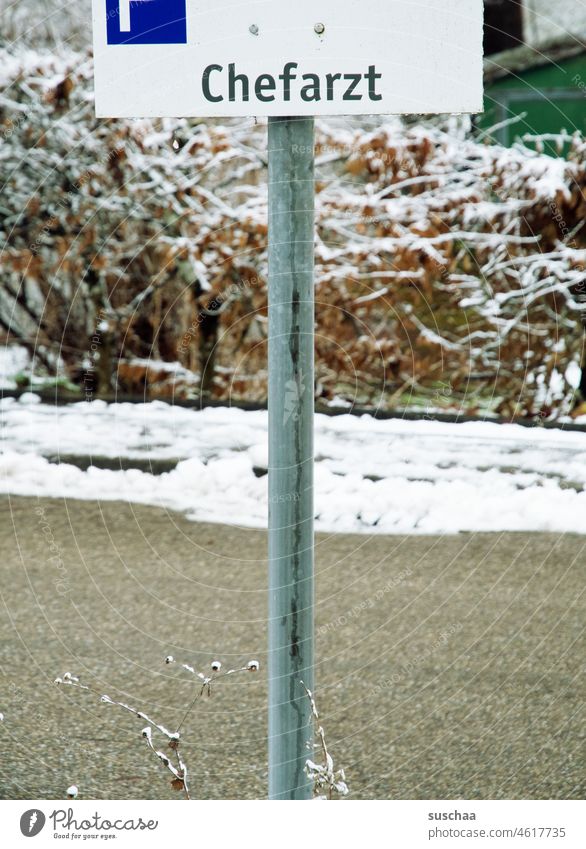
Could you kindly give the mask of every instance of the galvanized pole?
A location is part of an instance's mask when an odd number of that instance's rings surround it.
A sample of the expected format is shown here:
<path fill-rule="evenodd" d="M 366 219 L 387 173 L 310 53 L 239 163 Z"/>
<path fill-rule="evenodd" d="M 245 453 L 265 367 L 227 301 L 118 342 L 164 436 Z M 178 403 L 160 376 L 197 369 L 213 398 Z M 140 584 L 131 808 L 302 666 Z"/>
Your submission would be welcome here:
<path fill-rule="evenodd" d="M 273 799 L 307 799 L 313 792 L 304 770 L 313 737 L 310 706 L 300 681 L 313 689 L 313 615 L 314 593 L 313 554 L 314 277 L 314 118 L 269 118 L 268 133 L 269 165 L 269 607 L 269 797 Z"/>

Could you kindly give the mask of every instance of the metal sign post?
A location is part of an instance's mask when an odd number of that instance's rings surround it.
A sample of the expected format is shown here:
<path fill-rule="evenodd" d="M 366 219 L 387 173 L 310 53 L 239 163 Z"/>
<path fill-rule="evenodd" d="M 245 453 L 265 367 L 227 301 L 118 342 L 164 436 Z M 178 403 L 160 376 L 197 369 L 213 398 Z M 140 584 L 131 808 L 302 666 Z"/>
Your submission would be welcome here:
<path fill-rule="evenodd" d="M 269 793 L 270 799 L 301 799 L 311 797 L 311 788 L 304 769 L 312 741 L 312 721 L 310 705 L 301 682 L 313 689 L 313 619 L 314 597 L 313 548 L 314 278 L 314 118 L 269 118 L 268 133 L 269 185 L 269 653 Z"/>
<path fill-rule="evenodd" d="M 301 681 L 313 689 L 313 393 L 314 301 L 313 290 L 314 190 L 313 173 L 314 155 L 313 122 L 316 115 L 482 112 L 482 0 L 428 0 L 420 5 L 409 0 L 364 0 L 360 3 L 325 0 L 235 4 L 230 0 L 92 0 L 97 117 L 212 117 L 265 116 L 269 118 L 269 774 L 269 796 L 274 799 L 306 799 L 312 792 L 304 768 L 312 738 L 311 710 Z"/>

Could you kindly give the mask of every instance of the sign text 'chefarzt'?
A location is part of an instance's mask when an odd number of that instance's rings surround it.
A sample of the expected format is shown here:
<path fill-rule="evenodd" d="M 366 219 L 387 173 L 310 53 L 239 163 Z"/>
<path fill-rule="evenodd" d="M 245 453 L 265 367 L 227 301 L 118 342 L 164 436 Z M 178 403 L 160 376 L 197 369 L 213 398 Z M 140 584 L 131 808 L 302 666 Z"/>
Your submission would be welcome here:
<path fill-rule="evenodd" d="M 335 102 L 340 99 L 345 102 L 364 101 L 382 101 L 382 95 L 376 91 L 377 81 L 382 79 L 382 74 L 378 73 L 374 65 L 370 65 L 366 73 L 327 73 L 323 77 L 316 73 L 297 74 L 298 62 L 288 62 L 284 64 L 282 72 L 276 77 L 268 73 L 262 73 L 251 80 L 247 74 L 238 72 L 236 63 L 230 63 L 227 67 L 217 64 L 211 64 L 205 68 L 202 77 L 202 90 L 204 98 L 211 103 L 219 103 L 225 100 L 232 102 L 240 101 L 244 102 L 255 101 L 265 104 L 276 102 L 290 103 L 300 100 L 305 103 Z"/>

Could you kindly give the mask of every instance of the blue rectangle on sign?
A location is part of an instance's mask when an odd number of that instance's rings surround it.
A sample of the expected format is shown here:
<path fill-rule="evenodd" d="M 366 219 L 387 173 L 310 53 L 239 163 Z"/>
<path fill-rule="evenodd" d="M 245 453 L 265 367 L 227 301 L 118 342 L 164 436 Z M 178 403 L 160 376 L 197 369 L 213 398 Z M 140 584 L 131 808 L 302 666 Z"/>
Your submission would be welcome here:
<path fill-rule="evenodd" d="M 186 0 L 106 0 L 107 28 L 107 44 L 187 44 Z"/>

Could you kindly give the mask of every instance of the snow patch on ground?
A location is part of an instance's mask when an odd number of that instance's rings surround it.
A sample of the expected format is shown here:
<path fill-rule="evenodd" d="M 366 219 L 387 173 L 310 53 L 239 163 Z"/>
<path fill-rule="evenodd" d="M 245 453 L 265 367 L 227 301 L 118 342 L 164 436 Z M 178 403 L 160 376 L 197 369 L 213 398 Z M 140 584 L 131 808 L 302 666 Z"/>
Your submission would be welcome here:
<path fill-rule="evenodd" d="M 27 349 L 21 346 L 11 346 L 0 346 L 0 389 L 7 389 L 12 390 L 16 388 L 16 376 L 26 370 L 30 363 L 30 358 Z"/>
<path fill-rule="evenodd" d="M 316 528 L 331 532 L 386 533 L 436 533 L 513 530 L 583 532 L 586 501 L 586 434 L 490 423 L 449 424 L 432 421 L 377 420 L 347 415 L 332 417 L 316 416 Z M 0 492 L 24 495 L 129 501 L 184 511 L 191 519 L 265 528 L 267 520 L 267 476 L 259 476 L 267 465 L 267 414 L 226 408 L 191 410 L 162 403 L 108 405 L 100 401 L 57 407 L 36 403 L 28 396 L 23 403 L 8 398 L 0 403 Z M 45 458 L 64 455 L 179 461 L 172 471 L 156 476 L 140 470 L 112 471 L 90 467 L 86 472 L 66 463 L 51 463 Z"/>

